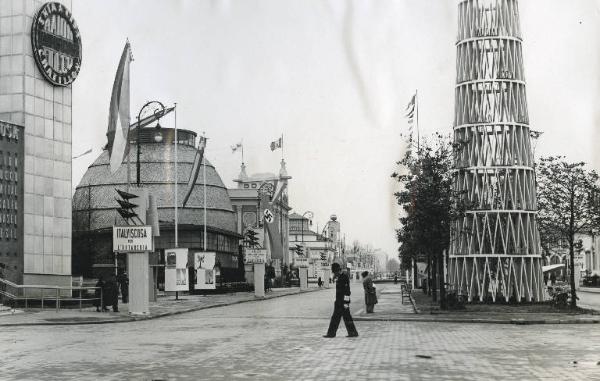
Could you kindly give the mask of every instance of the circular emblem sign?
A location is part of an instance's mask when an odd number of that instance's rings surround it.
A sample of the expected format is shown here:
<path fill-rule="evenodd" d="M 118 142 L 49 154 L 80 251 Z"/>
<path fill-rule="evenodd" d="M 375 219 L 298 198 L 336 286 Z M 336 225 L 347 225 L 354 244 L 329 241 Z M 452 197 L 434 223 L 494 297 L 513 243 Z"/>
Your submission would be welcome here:
<path fill-rule="evenodd" d="M 82 53 L 81 38 L 77 25 L 70 12 L 63 4 L 52 2 L 43 5 L 38 11 L 33 19 L 31 34 L 33 53 L 37 66 L 47 80 L 55 85 L 66 86 L 72 83 L 76 78 L 80 70 Z"/>

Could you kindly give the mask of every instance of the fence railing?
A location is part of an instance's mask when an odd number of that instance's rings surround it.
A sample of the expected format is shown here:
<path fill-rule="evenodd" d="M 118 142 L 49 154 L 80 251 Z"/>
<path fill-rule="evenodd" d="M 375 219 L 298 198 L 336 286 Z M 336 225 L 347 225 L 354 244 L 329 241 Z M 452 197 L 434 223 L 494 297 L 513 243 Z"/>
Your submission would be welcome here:
<path fill-rule="evenodd" d="M 48 285 L 20 285 L 0 277 L 0 288 L 1 302 L 5 305 L 8 300 L 14 311 L 15 305 L 18 301 L 23 301 L 25 308 L 29 308 L 30 301 L 40 301 L 41 309 L 44 309 L 44 303 L 49 300 L 54 302 L 56 311 L 58 312 L 62 302 L 73 301 L 79 303 L 79 310 L 82 310 L 83 301 L 88 301 L 99 300 L 99 306 L 103 305 L 102 288 L 93 286 L 72 286 L 68 287 Z M 94 290 L 94 297 L 87 297 L 82 291 Z M 95 290 L 100 290 L 100 298 L 95 297 Z M 73 296 L 76 292 L 77 297 Z"/>

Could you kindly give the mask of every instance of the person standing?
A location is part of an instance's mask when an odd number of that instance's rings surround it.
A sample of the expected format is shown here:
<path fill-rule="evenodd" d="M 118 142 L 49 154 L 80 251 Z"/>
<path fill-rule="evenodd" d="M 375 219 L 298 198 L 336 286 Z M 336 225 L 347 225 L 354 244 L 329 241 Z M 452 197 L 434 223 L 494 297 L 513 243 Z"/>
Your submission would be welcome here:
<path fill-rule="evenodd" d="M 336 336 L 337 330 L 342 317 L 348 334 L 347 337 L 357 337 L 358 333 L 352 318 L 349 307 L 351 294 L 349 278 L 346 273 L 341 271 L 341 266 L 337 263 L 332 263 L 331 269 L 337 279 L 336 288 L 336 298 L 334 304 L 334 310 L 327 333 L 327 334 L 322 337 L 328 338 L 332 338 Z"/>
<path fill-rule="evenodd" d="M 104 302 L 103 301 L 103 297 L 104 285 L 103 277 L 101 276 L 100 275 L 96 284 L 95 283 L 94 298 L 93 304 L 96 308 L 96 312 L 101 312 L 100 308 L 105 306 Z"/>
<path fill-rule="evenodd" d="M 117 278 L 118 283 L 122 297 L 122 303 L 128 303 L 128 289 L 129 281 L 127 273 L 128 272 L 122 271 L 118 277 Z"/>
<path fill-rule="evenodd" d="M 107 306 L 112 306 L 113 312 L 119 312 L 118 307 L 118 287 L 115 274 L 114 274 L 109 277 L 109 279 L 105 282 L 103 290 L 104 298 L 103 307 L 103 311 L 108 311 Z"/>
<path fill-rule="evenodd" d="M 363 271 L 361 275 L 362 275 L 363 279 L 363 287 L 365 292 L 365 296 L 366 312 L 369 313 L 374 313 L 374 305 L 378 302 L 376 293 L 376 289 L 373 283 L 373 281 L 368 271 Z"/>

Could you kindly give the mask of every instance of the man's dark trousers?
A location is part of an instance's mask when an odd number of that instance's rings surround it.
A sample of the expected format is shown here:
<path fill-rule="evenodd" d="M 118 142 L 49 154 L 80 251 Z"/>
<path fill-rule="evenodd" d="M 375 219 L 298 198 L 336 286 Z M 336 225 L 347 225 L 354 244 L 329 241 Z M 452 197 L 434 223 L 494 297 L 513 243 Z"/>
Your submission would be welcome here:
<path fill-rule="evenodd" d="M 344 305 L 336 302 L 334 306 L 334 311 L 330 323 L 327 335 L 332 337 L 335 336 L 341 319 L 343 318 L 347 331 L 349 336 L 354 336 L 358 335 L 356 328 L 351 315 L 349 308 L 344 308 Z"/>

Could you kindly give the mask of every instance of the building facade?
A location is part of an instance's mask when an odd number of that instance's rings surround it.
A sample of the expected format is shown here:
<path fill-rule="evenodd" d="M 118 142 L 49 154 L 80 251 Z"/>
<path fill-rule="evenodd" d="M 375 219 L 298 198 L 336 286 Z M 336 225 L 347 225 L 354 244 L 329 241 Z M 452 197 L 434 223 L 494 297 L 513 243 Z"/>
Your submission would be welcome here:
<path fill-rule="evenodd" d="M 188 190 L 188 184 L 197 151 L 195 146 L 196 134 L 188 130 L 178 129 L 177 161 L 177 173 L 175 169 L 174 129 L 161 128 L 161 141 L 155 140 L 156 128 L 144 128 L 140 134 L 140 185 L 155 197 L 161 236 L 155 238 L 155 250 L 161 259 L 166 249 L 175 248 L 175 180 L 177 184 L 177 227 L 179 248 L 188 248 L 190 259 L 194 252 L 204 251 L 204 239 L 207 239 L 206 251 L 216 252 L 216 261 L 219 265 L 224 281 L 243 281 L 243 271 L 239 241 L 241 237 L 236 231 L 236 218 L 225 186 L 213 165 L 205 157 L 202 162 L 199 176 L 194 185 L 188 202 L 183 208 L 182 201 Z M 125 161 L 118 171 L 111 175 L 108 153 L 105 149 L 88 169 L 76 189 L 73 200 L 73 246 L 74 274 L 95 277 L 107 268 L 114 272 L 115 256 L 112 251 L 112 226 L 127 224 L 117 212 L 118 206 L 116 189 L 127 191 L 128 166 Z M 137 134 L 134 129 L 130 135 L 130 179 L 136 179 Z M 204 214 L 206 210 L 207 237 L 204 237 Z M 125 265 L 122 257 L 119 261 L 120 267 Z M 204 192 L 206 192 L 206 209 L 204 203 Z M 206 180 L 202 177 L 205 170 Z"/>
<path fill-rule="evenodd" d="M 308 278 L 317 278 L 324 270 L 328 270 L 335 257 L 336 249 L 334 241 L 323 235 L 313 231 L 312 232 L 310 219 L 297 213 L 292 213 L 289 217 L 290 222 L 289 229 L 289 254 L 294 265 L 306 259 L 308 262 Z M 298 254 L 299 247 L 302 252 L 302 256 Z"/>
<path fill-rule="evenodd" d="M 72 86 L 81 65 L 81 39 L 78 28 L 69 10 L 71 4 L 69 0 L 47 3 L 37 0 L 0 0 L 0 120 L 4 121 L 2 129 L 14 125 L 22 126 L 22 137 L 19 141 L 23 146 L 22 159 L 9 155 L 4 150 L 5 169 L 9 167 L 17 174 L 16 180 L 3 181 L 1 186 L 16 191 L 8 197 L 23 207 L 3 210 L 3 214 L 15 223 L 10 223 L 3 217 L 2 228 L 5 232 L 14 230 L 17 237 L 10 237 L 17 242 L 8 249 L 6 235 L 2 238 L 0 262 L 8 264 L 4 277 L 20 284 L 39 284 L 71 286 L 71 165 L 72 149 Z"/>
<path fill-rule="evenodd" d="M 288 183 L 291 178 L 287 173 L 284 160 L 282 160 L 280 170 L 278 175 L 271 173 L 259 173 L 248 176 L 246 172 L 246 167 L 242 162 L 241 171 L 237 179 L 232 180 L 237 184 L 237 188 L 229 189 L 228 192 L 234 209 L 236 222 L 236 230 L 238 234 L 243 235 L 250 229 L 256 232 L 259 243 L 259 248 L 264 248 L 267 253 L 267 259 L 272 262 L 277 271 L 284 265 L 289 266 L 292 260 L 288 250 L 289 244 L 289 213 L 291 209 L 288 194 Z M 273 219 L 269 227 L 265 221 L 265 210 L 272 212 Z"/>

